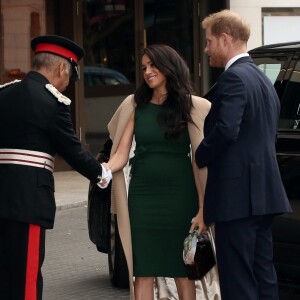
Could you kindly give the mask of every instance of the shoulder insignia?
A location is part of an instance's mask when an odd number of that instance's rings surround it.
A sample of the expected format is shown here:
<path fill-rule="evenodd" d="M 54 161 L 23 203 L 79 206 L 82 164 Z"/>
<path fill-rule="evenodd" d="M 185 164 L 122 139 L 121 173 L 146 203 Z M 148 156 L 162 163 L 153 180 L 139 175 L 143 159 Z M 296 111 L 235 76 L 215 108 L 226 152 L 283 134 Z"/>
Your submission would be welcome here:
<path fill-rule="evenodd" d="M 0 85 L 0 89 L 4 88 L 8 86 L 16 83 L 22 81 L 18 79 L 16 79 L 12 81 L 4 84 L 2 85 Z"/>
<path fill-rule="evenodd" d="M 46 84 L 45 86 L 48 91 L 56 97 L 58 101 L 66 105 L 70 105 L 71 104 L 71 100 L 67 97 L 65 96 L 61 93 L 51 84 Z"/>

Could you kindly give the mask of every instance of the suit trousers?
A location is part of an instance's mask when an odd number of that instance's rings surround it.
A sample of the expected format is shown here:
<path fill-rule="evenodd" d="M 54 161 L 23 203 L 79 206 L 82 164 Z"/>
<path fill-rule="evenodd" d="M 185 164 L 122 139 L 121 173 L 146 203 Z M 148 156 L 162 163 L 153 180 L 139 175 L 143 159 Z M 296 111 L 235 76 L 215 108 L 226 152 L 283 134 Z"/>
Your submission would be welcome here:
<path fill-rule="evenodd" d="M 215 237 L 216 251 L 219 273 L 221 294 L 222 300 L 279 300 L 278 294 L 277 277 L 273 262 L 272 222 L 273 218 L 272 214 L 265 216 L 254 216 L 242 219 L 215 223 Z"/>
<path fill-rule="evenodd" d="M 41 270 L 45 254 L 45 229 L 37 225 L 7 220 L 0 219 L 0 297 L 1 300 L 42 300 L 43 280 Z"/>

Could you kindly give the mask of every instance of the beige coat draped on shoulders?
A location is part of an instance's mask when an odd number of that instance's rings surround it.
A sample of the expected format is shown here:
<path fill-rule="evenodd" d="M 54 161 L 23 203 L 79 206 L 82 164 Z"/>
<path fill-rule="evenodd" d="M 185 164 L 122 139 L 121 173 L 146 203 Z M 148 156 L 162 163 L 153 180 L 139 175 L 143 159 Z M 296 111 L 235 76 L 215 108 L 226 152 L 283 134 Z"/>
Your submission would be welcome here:
<path fill-rule="evenodd" d="M 127 194 L 125 178 L 123 170 L 113 174 L 111 198 L 111 213 L 117 214 L 118 227 L 121 240 L 128 265 L 130 285 L 130 300 L 134 300 L 133 283 L 132 249 L 129 216 L 127 201 Z M 108 125 L 109 134 L 113 142 L 111 153 L 111 156 L 116 152 L 118 145 L 128 121 L 135 108 L 134 95 L 129 95 L 120 105 L 113 116 Z M 192 96 L 193 107 L 191 112 L 191 116 L 195 124 L 188 123 L 188 128 L 191 144 L 193 154 L 203 138 L 203 129 L 204 121 L 210 109 L 211 105 L 209 101 L 203 98 L 195 96 Z M 199 169 L 198 178 L 201 183 L 203 192 L 205 188 L 207 174 L 206 169 Z"/>

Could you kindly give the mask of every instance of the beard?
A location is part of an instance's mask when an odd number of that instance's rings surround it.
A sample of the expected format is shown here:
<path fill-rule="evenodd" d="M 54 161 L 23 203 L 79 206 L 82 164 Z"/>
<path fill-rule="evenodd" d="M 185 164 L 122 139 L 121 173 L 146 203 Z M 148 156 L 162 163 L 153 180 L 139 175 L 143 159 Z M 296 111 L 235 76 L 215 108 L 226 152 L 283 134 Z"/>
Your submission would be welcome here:
<path fill-rule="evenodd" d="M 222 53 L 214 53 L 209 56 L 209 63 L 211 67 L 222 68 L 226 67 L 225 66 L 224 62 L 225 60 L 224 55 L 223 57 Z"/>

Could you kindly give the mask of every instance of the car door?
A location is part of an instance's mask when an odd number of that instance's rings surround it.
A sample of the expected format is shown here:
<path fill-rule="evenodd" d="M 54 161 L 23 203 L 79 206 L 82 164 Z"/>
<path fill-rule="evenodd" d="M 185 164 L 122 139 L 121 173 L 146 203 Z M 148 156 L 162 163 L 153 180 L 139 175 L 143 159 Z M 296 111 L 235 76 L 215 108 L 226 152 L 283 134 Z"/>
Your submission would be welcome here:
<path fill-rule="evenodd" d="M 282 53 L 268 53 L 252 54 L 254 61 L 273 83 L 281 102 L 281 108 L 276 147 L 278 163 L 285 189 L 293 209 L 293 214 L 285 214 L 275 219 L 273 230 L 274 250 L 274 262 L 278 277 L 280 289 L 280 299 L 287 299 L 292 300 L 294 296 L 299 297 L 300 293 L 300 191 L 300 91 L 300 56 L 294 53 Z"/>
<path fill-rule="evenodd" d="M 285 189 L 293 209 L 293 213 L 282 216 L 276 219 L 274 226 L 274 236 L 275 246 L 274 250 L 275 260 L 278 276 L 280 280 L 291 283 L 300 284 L 300 191 L 300 100 L 300 63 L 299 56 L 293 56 L 290 64 L 283 78 L 277 86 L 277 90 L 281 96 L 281 110 L 279 123 L 278 138 L 276 146 L 277 153 L 277 157 Z"/>

